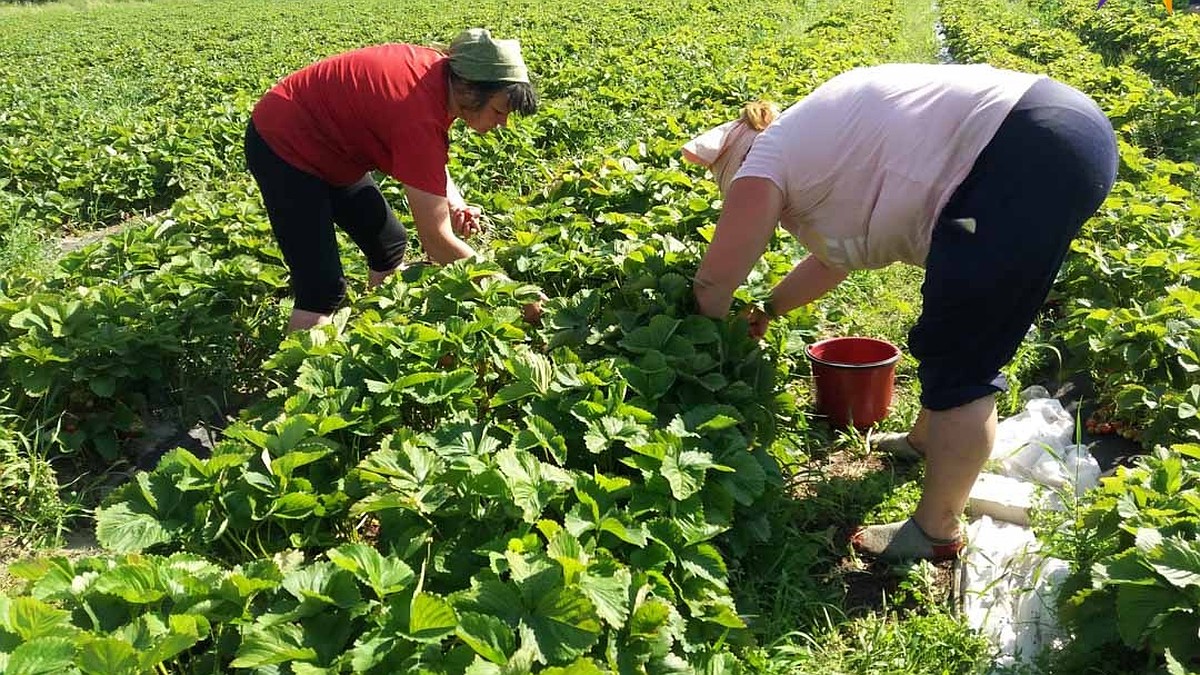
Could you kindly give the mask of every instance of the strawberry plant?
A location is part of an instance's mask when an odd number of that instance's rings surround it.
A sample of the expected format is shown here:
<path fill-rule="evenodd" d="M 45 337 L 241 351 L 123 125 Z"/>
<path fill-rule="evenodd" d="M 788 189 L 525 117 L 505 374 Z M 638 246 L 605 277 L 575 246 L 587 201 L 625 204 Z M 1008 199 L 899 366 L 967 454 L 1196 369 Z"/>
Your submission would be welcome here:
<path fill-rule="evenodd" d="M 1065 520 L 1051 516 L 1044 533 L 1055 554 L 1072 560 L 1072 576 L 1065 582 L 1059 597 L 1060 615 L 1067 626 L 1076 632 L 1075 638 L 1064 656 L 1075 670 L 1107 658 L 1134 666 L 1143 652 L 1182 663 L 1194 663 L 1200 656 L 1200 623 L 1195 616 L 1200 604 L 1200 551 L 1196 545 L 1200 516 L 1200 502 L 1196 498 L 1198 446 L 1174 446 L 1175 453 L 1157 452 L 1131 468 L 1119 467 L 1115 476 L 1102 479 L 1101 486 Z"/>

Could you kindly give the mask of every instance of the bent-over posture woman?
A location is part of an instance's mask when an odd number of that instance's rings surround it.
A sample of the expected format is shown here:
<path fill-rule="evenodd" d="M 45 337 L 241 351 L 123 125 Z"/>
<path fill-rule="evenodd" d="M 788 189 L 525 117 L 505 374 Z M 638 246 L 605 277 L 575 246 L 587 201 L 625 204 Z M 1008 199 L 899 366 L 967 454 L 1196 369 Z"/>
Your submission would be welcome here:
<path fill-rule="evenodd" d="M 448 263 L 476 253 L 462 238 L 480 229 L 480 211 L 466 204 L 447 171 L 450 126 L 458 118 L 480 134 L 506 124 L 509 113 L 534 114 L 538 104 L 517 40 L 494 40 L 486 29 L 470 29 L 457 36 L 447 51 L 407 44 L 386 44 L 363 48 L 321 60 L 284 78 L 258 101 L 245 135 L 246 161 L 260 188 L 272 227 L 289 271 L 295 302 L 288 330 L 304 329 L 326 322 L 344 298 L 346 285 L 335 239 L 334 223 L 344 230 L 368 259 L 371 286 L 380 283 L 402 263 L 408 235 L 370 173 L 379 170 L 402 182 L 423 249 L 434 262 Z"/>
<path fill-rule="evenodd" d="M 904 522 L 860 528 L 852 540 L 861 551 L 889 559 L 942 558 L 956 555 L 962 544 L 959 523 L 969 492 L 992 448 L 996 422 L 995 393 L 1005 386 L 999 371 L 1011 360 L 1046 296 L 1079 228 L 1099 207 L 1116 179 L 1117 151 L 1112 125 L 1092 100 L 1071 87 L 1046 77 L 977 65 L 893 64 L 852 70 L 829 80 L 771 122 L 760 107 L 691 141 L 684 149 L 684 157 L 709 167 L 726 197 L 713 239 L 695 277 L 695 298 L 700 312 L 717 318 L 729 312 L 732 294 L 764 251 L 777 223 L 798 238 L 810 252 L 773 290 L 764 310 L 750 312 L 751 331 L 761 337 L 772 318 L 820 298 L 854 270 L 882 267 L 897 261 L 925 268 L 922 314 L 909 333 L 908 350 L 918 362 L 922 409 L 911 431 L 884 439 L 880 449 L 923 457 L 926 465 L 922 498 L 913 516 Z"/>

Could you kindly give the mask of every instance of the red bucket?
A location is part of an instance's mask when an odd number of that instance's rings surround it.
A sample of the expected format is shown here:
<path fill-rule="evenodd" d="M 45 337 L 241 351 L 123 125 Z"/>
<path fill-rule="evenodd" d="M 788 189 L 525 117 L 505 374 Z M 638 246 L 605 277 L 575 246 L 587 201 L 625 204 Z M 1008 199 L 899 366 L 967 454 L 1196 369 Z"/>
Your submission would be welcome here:
<path fill-rule="evenodd" d="M 833 424 L 839 427 L 853 426 L 863 430 L 887 417 L 893 393 L 895 365 L 900 357 L 900 349 L 884 340 L 861 337 L 838 337 L 815 342 L 805 349 L 810 361 L 815 382 L 817 411 L 828 417 Z"/>

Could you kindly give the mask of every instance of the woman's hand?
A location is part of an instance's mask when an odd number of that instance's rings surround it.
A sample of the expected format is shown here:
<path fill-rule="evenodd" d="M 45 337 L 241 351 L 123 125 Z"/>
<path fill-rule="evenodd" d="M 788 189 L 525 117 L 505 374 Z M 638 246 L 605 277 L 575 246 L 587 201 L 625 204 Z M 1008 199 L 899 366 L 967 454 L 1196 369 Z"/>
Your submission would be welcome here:
<path fill-rule="evenodd" d="M 550 299 L 543 293 L 539 292 L 539 300 L 524 305 L 523 310 L 523 318 L 525 322 L 534 325 L 539 325 L 543 314 L 543 310 L 542 303 Z"/>
<path fill-rule="evenodd" d="M 752 307 L 746 312 L 745 316 L 749 324 L 749 333 L 751 337 L 757 340 L 761 340 L 765 335 L 771 321 L 771 317 L 764 311 L 756 307 Z"/>
<path fill-rule="evenodd" d="M 476 252 L 455 234 L 452 202 L 445 197 L 426 192 L 407 185 L 405 191 L 421 245 L 431 260 L 440 264 L 448 264 L 457 260 L 475 256 Z"/>
<path fill-rule="evenodd" d="M 485 222 L 482 216 L 482 211 L 479 207 L 463 204 L 459 205 L 451 204 L 450 211 L 452 228 L 456 235 L 463 238 L 470 237 L 485 230 Z"/>

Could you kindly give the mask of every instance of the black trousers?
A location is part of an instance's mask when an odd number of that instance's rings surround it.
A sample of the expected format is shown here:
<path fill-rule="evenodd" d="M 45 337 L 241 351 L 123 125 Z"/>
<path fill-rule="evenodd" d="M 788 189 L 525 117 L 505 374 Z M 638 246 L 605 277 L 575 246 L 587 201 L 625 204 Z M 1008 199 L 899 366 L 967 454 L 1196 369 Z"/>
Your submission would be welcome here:
<path fill-rule="evenodd" d="M 245 135 L 245 151 L 247 166 L 259 185 L 274 234 L 290 272 L 296 309 L 326 314 L 332 313 L 345 298 L 346 285 L 334 230 L 335 223 L 348 234 L 365 256 L 371 269 L 380 272 L 391 271 L 402 262 L 407 245 L 407 233 L 370 174 L 351 185 L 342 187 L 332 185 L 287 163 L 270 148 L 250 122 Z"/>

